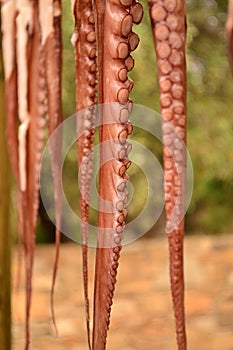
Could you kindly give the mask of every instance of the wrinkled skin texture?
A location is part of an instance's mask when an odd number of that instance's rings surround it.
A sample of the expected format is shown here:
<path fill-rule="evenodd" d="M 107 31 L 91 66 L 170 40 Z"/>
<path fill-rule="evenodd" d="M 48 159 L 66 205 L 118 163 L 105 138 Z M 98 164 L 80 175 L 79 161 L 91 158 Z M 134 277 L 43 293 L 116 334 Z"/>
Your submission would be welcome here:
<path fill-rule="evenodd" d="M 159 82 L 162 120 L 163 147 L 164 155 L 164 176 L 165 206 L 167 218 L 167 231 L 169 244 L 170 260 L 170 273 L 171 287 L 176 324 L 177 344 L 179 350 L 186 350 L 186 344 L 184 297 L 183 256 L 184 214 L 186 158 L 185 146 L 186 138 L 186 75 L 185 52 L 186 20 L 185 22 L 185 1 L 175 0 L 153 0 L 148 2 L 149 6 L 152 29 L 157 58 Z"/>
<path fill-rule="evenodd" d="M 127 213 L 124 207 L 128 199 L 128 193 L 126 187 L 128 177 L 126 171 L 131 163 L 127 158 L 132 146 L 127 142 L 127 136 L 132 132 L 132 124 L 127 120 L 132 107 L 129 95 L 134 83 L 127 77 L 127 72 L 133 68 L 133 63 L 129 67 L 129 62 L 134 62 L 129 53 L 135 49 L 139 41 L 137 35 L 132 32 L 132 26 L 134 22 L 140 23 L 143 13 L 141 5 L 136 2 L 111 0 L 105 1 L 99 0 L 95 2 L 97 16 L 98 56 L 98 95 L 100 104 L 115 102 L 121 103 L 115 108 L 111 105 L 104 105 L 100 112 L 100 164 L 101 162 L 99 181 L 99 212 L 95 278 L 94 305 L 94 318 L 92 350 L 102 350 L 106 348 L 107 333 L 109 326 L 112 301 L 114 292 L 124 226 Z M 135 10 L 136 3 L 139 7 Z M 106 203 L 110 203 L 110 207 Z"/>

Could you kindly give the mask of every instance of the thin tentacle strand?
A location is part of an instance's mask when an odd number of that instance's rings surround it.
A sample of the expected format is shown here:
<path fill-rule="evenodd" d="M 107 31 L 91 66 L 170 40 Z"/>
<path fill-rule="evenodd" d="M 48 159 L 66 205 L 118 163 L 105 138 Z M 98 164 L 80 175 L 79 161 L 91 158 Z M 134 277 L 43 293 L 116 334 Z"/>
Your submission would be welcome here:
<path fill-rule="evenodd" d="M 28 48 L 29 58 L 28 73 L 30 78 L 28 82 L 28 109 L 30 117 L 30 122 L 27 135 L 27 185 L 26 189 L 27 199 L 27 211 L 24 220 L 27 223 L 26 232 L 27 237 L 26 242 L 27 248 L 26 257 L 26 261 L 28 272 L 27 285 L 29 289 L 28 294 L 31 293 L 32 285 L 32 273 L 34 256 L 35 236 L 39 205 L 39 183 L 40 165 L 44 141 L 44 130 L 46 123 L 44 116 L 46 107 L 45 106 L 46 93 L 41 88 L 41 81 L 45 79 L 43 63 L 43 49 L 41 45 L 41 34 L 38 15 L 39 11 L 37 2 L 33 2 L 33 33 Z M 28 303 L 28 316 L 29 318 L 30 303 Z M 30 268 L 27 263 L 28 259 L 30 262 Z"/>
<path fill-rule="evenodd" d="M 42 45 L 44 52 L 43 62 L 45 67 L 45 79 L 41 81 L 42 95 L 45 94 L 44 102 L 47 110 L 48 128 L 48 132 L 49 138 L 57 128 L 58 128 L 62 121 L 62 91 L 61 87 L 62 61 L 62 49 L 61 26 L 61 4 L 60 0 L 39 0 L 39 16 L 42 35 Z M 62 131 L 61 126 L 56 132 L 56 137 L 50 138 L 49 144 L 49 149 L 51 157 L 51 163 L 54 185 L 55 218 L 56 226 L 55 238 L 56 242 L 56 248 L 52 279 L 51 294 L 51 309 L 52 319 L 57 335 L 58 333 L 55 320 L 54 301 L 54 292 L 58 265 L 59 257 L 59 250 L 61 235 L 60 231 L 62 211 L 62 181 L 61 177 L 62 161 L 61 152 L 62 154 Z"/>
<path fill-rule="evenodd" d="M 184 297 L 183 254 L 184 214 L 186 167 L 186 153 L 185 149 L 186 135 L 186 75 L 185 52 L 186 20 L 185 22 L 185 1 L 171 0 L 148 0 L 153 35 L 157 58 L 159 80 L 161 112 L 162 116 L 162 127 L 164 159 L 164 178 L 165 204 L 167 219 L 167 228 L 170 257 L 170 275 L 172 296 L 176 323 L 177 344 L 179 350 L 186 350 L 186 344 Z"/>
<path fill-rule="evenodd" d="M 26 340 L 25 349 L 29 349 L 30 338 L 29 325 L 32 283 L 32 275 L 34 251 L 35 239 L 35 233 L 39 203 L 39 175 L 44 133 L 43 132 L 45 125 L 43 105 L 44 103 L 44 96 L 40 94 L 40 82 L 44 73 L 41 64 L 41 58 L 43 55 L 41 44 L 41 35 L 38 17 L 38 2 L 22 1 L 17 2 L 18 8 L 18 14 L 16 19 L 17 37 L 17 45 L 18 93 L 18 107 L 20 123 L 18 134 L 19 140 L 19 182 L 21 198 L 21 206 L 25 252 L 26 284 Z"/>
<path fill-rule="evenodd" d="M 94 151 L 95 115 L 96 91 L 96 43 L 95 18 L 91 0 L 82 1 L 76 0 L 73 4 L 73 12 L 75 23 L 75 29 L 71 40 L 74 47 L 75 55 L 76 77 L 76 98 L 78 153 L 79 184 L 80 194 L 80 210 L 81 224 L 82 246 L 83 270 L 84 295 L 85 301 L 87 334 L 89 350 L 91 348 L 89 298 L 88 291 L 88 228 L 89 214 L 90 192 L 91 177 L 93 164 Z"/>

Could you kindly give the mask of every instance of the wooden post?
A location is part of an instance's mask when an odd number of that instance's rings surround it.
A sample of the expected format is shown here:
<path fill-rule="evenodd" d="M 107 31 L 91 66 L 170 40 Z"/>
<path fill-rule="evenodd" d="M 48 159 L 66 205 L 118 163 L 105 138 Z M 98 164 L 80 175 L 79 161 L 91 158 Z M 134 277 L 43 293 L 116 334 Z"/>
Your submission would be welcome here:
<path fill-rule="evenodd" d="M 4 95 L 4 84 L 3 67 L 1 41 L 1 33 L 0 36 L 0 350 L 11 350 L 11 276 L 10 272 L 11 260 L 11 234 L 9 226 L 10 194 L 10 172 L 8 160 L 8 156 L 6 143 L 5 124 Z"/>

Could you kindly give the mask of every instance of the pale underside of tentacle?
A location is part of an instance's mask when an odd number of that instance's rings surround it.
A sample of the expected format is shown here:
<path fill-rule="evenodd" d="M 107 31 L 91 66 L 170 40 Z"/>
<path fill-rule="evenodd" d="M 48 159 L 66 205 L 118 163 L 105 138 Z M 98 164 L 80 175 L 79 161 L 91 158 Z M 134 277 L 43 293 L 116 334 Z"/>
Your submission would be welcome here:
<path fill-rule="evenodd" d="M 97 61 L 98 71 L 98 95 L 100 107 L 99 115 L 100 121 L 100 161 L 99 184 L 99 208 L 98 231 L 96 258 L 94 301 L 94 320 L 92 346 L 92 350 L 104 350 L 106 346 L 107 332 L 109 327 L 111 307 L 115 288 L 117 271 L 127 211 L 124 207 L 128 199 L 126 185 L 128 178 L 126 172 L 131 163 L 127 157 L 132 147 L 127 140 L 128 135 L 132 130 L 132 126 L 128 119 L 132 106 L 129 95 L 134 83 L 128 78 L 128 71 L 133 68 L 133 59 L 130 54 L 137 46 L 139 42 L 138 36 L 132 32 L 132 25 L 141 21 L 143 13 L 142 7 L 138 2 L 129 0 L 96 0 L 95 4 L 97 19 L 97 27 L 98 57 Z"/>
<path fill-rule="evenodd" d="M 26 322 L 25 326 L 26 338 L 26 343 L 25 348 L 28 349 L 30 337 L 29 326 L 31 295 L 31 282 L 32 276 L 33 254 L 34 247 L 33 240 L 30 236 L 32 225 L 28 216 L 27 185 L 27 137 L 30 120 L 28 98 L 28 67 L 29 69 L 28 55 L 30 51 L 29 43 L 31 43 L 31 35 L 33 31 L 33 4 L 17 2 L 17 9 L 16 28 L 17 34 L 16 47 L 17 69 L 18 114 L 20 123 L 18 130 L 18 150 L 17 148 L 19 163 L 19 195 L 20 201 L 18 218 L 22 217 L 22 227 L 21 229 L 25 255 L 26 296 Z"/>
<path fill-rule="evenodd" d="M 76 83 L 76 101 L 77 123 L 77 135 L 78 157 L 79 180 L 80 200 L 80 211 L 82 243 L 83 271 L 84 295 L 85 301 L 87 334 L 89 350 L 91 349 L 90 332 L 90 315 L 89 306 L 88 283 L 88 226 L 89 216 L 90 194 L 91 178 L 93 163 L 94 150 L 95 114 L 96 92 L 96 43 L 95 18 L 92 4 L 92 0 L 83 1 L 77 0 L 72 2 L 75 25 L 75 29 L 72 38 L 72 43 L 74 47 L 75 57 Z"/>
<path fill-rule="evenodd" d="M 18 171 L 18 139 L 17 134 L 18 128 L 17 105 L 17 76 L 16 57 L 15 53 L 16 49 L 16 25 L 15 21 L 16 17 L 16 5 L 14 0 L 10 0 L 2 3 L 1 13 L 3 40 L 2 44 L 3 48 L 4 61 L 5 83 L 6 105 L 7 122 L 6 127 L 7 138 L 9 154 L 12 169 L 16 180 L 18 181 L 19 176 Z"/>
<path fill-rule="evenodd" d="M 183 253 L 184 216 L 186 157 L 185 145 L 186 139 L 186 75 L 185 52 L 186 20 L 185 22 L 185 1 L 171 0 L 148 0 L 153 35 L 157 58 L 160 94 L 160 100 L 162 119 L 163 149 L 164 153 L 164 174 L 165 206 L 167 218 L 167 231 L 169 244 L 170 258 L 170 274 L 173 303 L 176 323 L 177 344 L 179 350 L 186 350 L 186 345 L 184 298 Z"/>
<path fill-rule="evenodd" d="M 62 122 L 62 91 L 61 87 L 62 61 L 62 48 L 61 25 L 61 4 L 60 0 L 39 0 L 39 15 L 42 34 L 42 42 L 44 53 L 45 75 L 45 80 L 41 82 L 43 83 L 42 90 L 47 92 L 46 100 L 47 104 L 48 136 L 50 137 Z M 56 248 L 55 257 L 52 280 L 51 295 L 51 310 L 53 323 L 55 327 L 56 333 L 58 333 L 55 321 L 54 300 L 54 291 L 58 266 L 60 239 L 61 235 L 60 230 L 61 226 L 62 206 L 62 181 L 61 177 L 62 161 L 61 157 L 62 151 L 62 130 L 61 127 L 56 131 L 56 136 L 49 139 L 49 148 L 51 159 L 51 165 L 54 184 L 55 219 L 56 227 Z"/>

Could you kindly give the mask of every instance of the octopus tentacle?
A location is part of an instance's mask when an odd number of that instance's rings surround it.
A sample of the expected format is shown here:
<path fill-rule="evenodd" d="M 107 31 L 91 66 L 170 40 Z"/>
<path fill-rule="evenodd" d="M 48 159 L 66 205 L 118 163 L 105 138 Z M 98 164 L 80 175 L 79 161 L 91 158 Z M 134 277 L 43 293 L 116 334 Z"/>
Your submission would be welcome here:
<path fill-rule="evenodd" d="M 41 88 L 45 79 L 44 60 L 44 53 L 41 44 L 41 34 L 38 15 L 39 13 L 38 2 L 33 2 L 33 34 L 30 40 L 30 51 L 28 71 L 30 78 L 28 85 L 28 103 L 30 119 L 30 123 L 28 131 L 27 146 L 27 186 L 26 190 L 27 196 L 27 218 L 24 219 L 28 221 L 27 244 L 27 249 L 26 260 L 30 260 L 30 264 L 27 281 L 28 286 L 30 282 L 29 292 L 31 293 L 31 285 L 33 262 L 35 239 L 35 233 L 37 221 L 39 204 L 39 180 L 40 166 L 44 140 L 44 130 L 46 123 L 44 116 L 46 112 L 46 91 Z M 28 318 L 29 314 L 30 303 L 28 303 Z"/>
<path fill-rule="evenodd" d="M 61 26 L 61 4 L 60 0 L 39 0 L 39 15 L 42 34 L 42 44 L 44 52 L 45 74 L 45 79 L 41 81 L 41 87 L 45 92 L 47 89 L 47 101 L 48 134 L 49 138 L 62 121 L 62 104 L 61 81 L 62 49 Z M 62 209 L 62 185 L 61 187 L 62 180 L 60 175 L 62 166 L 61 154 L 62 148 L 62 140 L 61 127 L 57 133 L 57 137 L 49 141 L 49 148 L 51 156 L 51 163 L 54 185 L 55 216 L 56 226 L 56 251 L 53 271 L 51 293 L 51 310 L 53 323 L 57 334 L 57 329 L 55 321 L 54 302 L 54 291 L 58 266 L 60 241 L 61 233 L 60 233 Z"/>
<path fill-rule="evenodd" d="M 228 9 L 226 25 L 226 30 L 228 46 L 230 63 L 231 63 L 231 66 L 233 66 L 233 1 L 231 0 L 229 0 L 228 5 Z"/>
<path fill-rule="evenodd" d="M 91 0 L 82 1 L 78 0 L 73 2 L 73 13 L 75 24 L 75 29 L 72 38 L 72 43 L 74 47 L 75 55 L 76 77 L 76 101 L 77 121 L 78 153 L 79 182 L 80 190 L 80 208 L 81 224 L 82 246 L 83 268 L 84 293 L 86 314 L 86 324 L 89 349 L 91 349 L 90 334 L 90 318 L 88 288 L 88 224 L 90 196 L 90 187 L 94 150 L 94 130 L 95 117 L 96 87 L 96 44 L 95 21 L 94 13 Z"/>
<path fill-rule="evenodd" d="M 133 60 L 129 53 L 137 46 L 139 39 L 132 31 L 133 22 L 141 20 L 142 14 L 141 4 L 135 11 L 134 18 L 131 12 L 132 0 L 98 0 L 95 2 L 97 17 L 98 41 L 98 91 L 99 103 L 104 104 L 100 110 L 100 157 L 101 163 L 99 179 L 99 224 L 96 257 L 95 286 L 94 297 L 94 324 L 92 344 L 92 350 L 105 350 L 107 333 L 109 326 L 112 301 L 116 282 L 116 278 L 127 211 L 124 207 L 128 199 L 128 193 L 126 187 L 128 177 L 126 172 L 131 163 L 127 158 L 132 146 L 127 141 L 128 134 L 132 128 L 128 118 L 132 107 L 128 96 L 134 84 L 128 77 L 126 73 L 133 68 Z M 133 37 L 131 46 L 129 40 Z"/>
<path fill-rule="evenodd" d="M 1 11 L 2 27 L 3 40 L 2 40 L 4 60 L 5 83 L 6 99 L 6 108 L 7 120 L 6 129 L 8 145 L 9 156 L 11 164 L 12 170 L 17 181 L 18 179 L 18 140 L 17 133 L 18 129 L 17 106 L 17 76 L 16 57 L 15 53 L 16 49 L 16 34 L 15 21 L 17 12 L 14 0 L 9 0 L 2 3 Z"/>
<path fill-rule="evenodd" d="M 18 14 L 16 19 L 17 37 L 17 43 L 16 48 L 17 52 L 18 84 L 18 107 L 19 117 L 21 124 L 18 131 L 19 156 L 19 181 L 21 206 L 20 210 L 22 214 L 22 223 L 23 241 L 25 250 L 26 288 L 26 323 L 25 327 L 26 337 L 26 341 L 25 348 L 28 349 L 30 339 L 29 324 L 31 297 L 32 260 L 33 249 L 32 245 L 32 241 L 29 236 L 30 229 L 27 214 L 28 210 L 27 205 L 27 195 L 26 191 L 27 185 L 26 164 L 27 150 L 27 135 L 30 119 L 28 104 L 28 71 L 27 48 L 29 41 L 29 34 L 26 28 L 30 28 L 30 32 L 32 28 L 33 9 L 32 4 L 26 3 L 24 4 L 19 1 L 17 5 Z"/>
<path fill-rule="evenodd" d="M 21 264 L 23 252 L 23 241 L 22 222 L 21 203 L 19 187 L 19 170 L 18 147 L 18 120 L 17 87 L 17 76 L 16 53 L 16 23 L 17 9 L 15 0 L 9 0 L 7 1 L 2 1 L 1 14 L 2 40 L 4 60 L 3 59 L 5 76 L 5 91 L 6 121 L 6 130 L 8 151 L 12 170 L 17 184 L 17 204 L 19 241 L 18 250 L 17 279 L 16 283 L 17 289 L 19 288 Z"/>
<path fill-rule="evenodd" d="M 17 64 L 18 72 L 17 76 L 18 96 L 18 106 L 19 118 L 21 123 L 18 130 L 18 136 L 19 162 L 18 166 L 19 178 L 19 186 L 21 206 L 18 208 L 20 212 L 19 216 L 22 218 L 22 227 L 25 255 L 26 281 L 26 341 L 25 348 L 28 349 L 30 340 L 29 325 L 31 299 L 33 262 L 35 239 L 35 232 L 39 202 L 39 175 L 41 155 L 43 146 L 43 130 L 45 123 L 43 117 L 44 111 L 40 111 L 43 104 L 44 96 L 39 93 L 40 71 L 40 58 L 42 53 L 40 43 L 41 39 L 38 18 L 38 6 L 37 2 L 19 0 L 17 3 L 18 14 L 16 19 L 17 39 Z"/>
<path fill-rule="evenodd" d="M 186 154 L 185 150 L 186 134 L 185 130 L 186 124 L 186 75 L 185 52 L 185 37 L 186 33 L 185 10 L 185 2 L 176 0 L 148 0 L 152 29 L 157 56 L 162 120 L 163 145 L 164 153 L 164 171 L 165 205 L 167 216 L 167 227 L 170 256 L 170 271 L 171 287 L 176 323 L 177 342 L 179 350 L 186 350 L 185 316 L 184 305 L 183 250 L 184 221 L 185 181 Z"/>
<path fill-rule="evenodd" d="M 30 76 L 28 98 L 29 102 L 30 124 L 28 135 L 28 189 L 29 209 L 32 208 L 32 220 L 33 230 L 35 230 L 38 216 L 39 198 L 39 179 L 40 165 L 44 141 L 44 130 L 47 123 L 45 117 L 47 110 L 47 92 L 44 87 L 46 77 L 45 74 L 45 61 L 44 50 L 41 44 L 41 33 L 38 15 L 38 3 L 34 3 L 34 27 L 33 38 L 31 46 L 31 53 L 29 71 Z"/>

